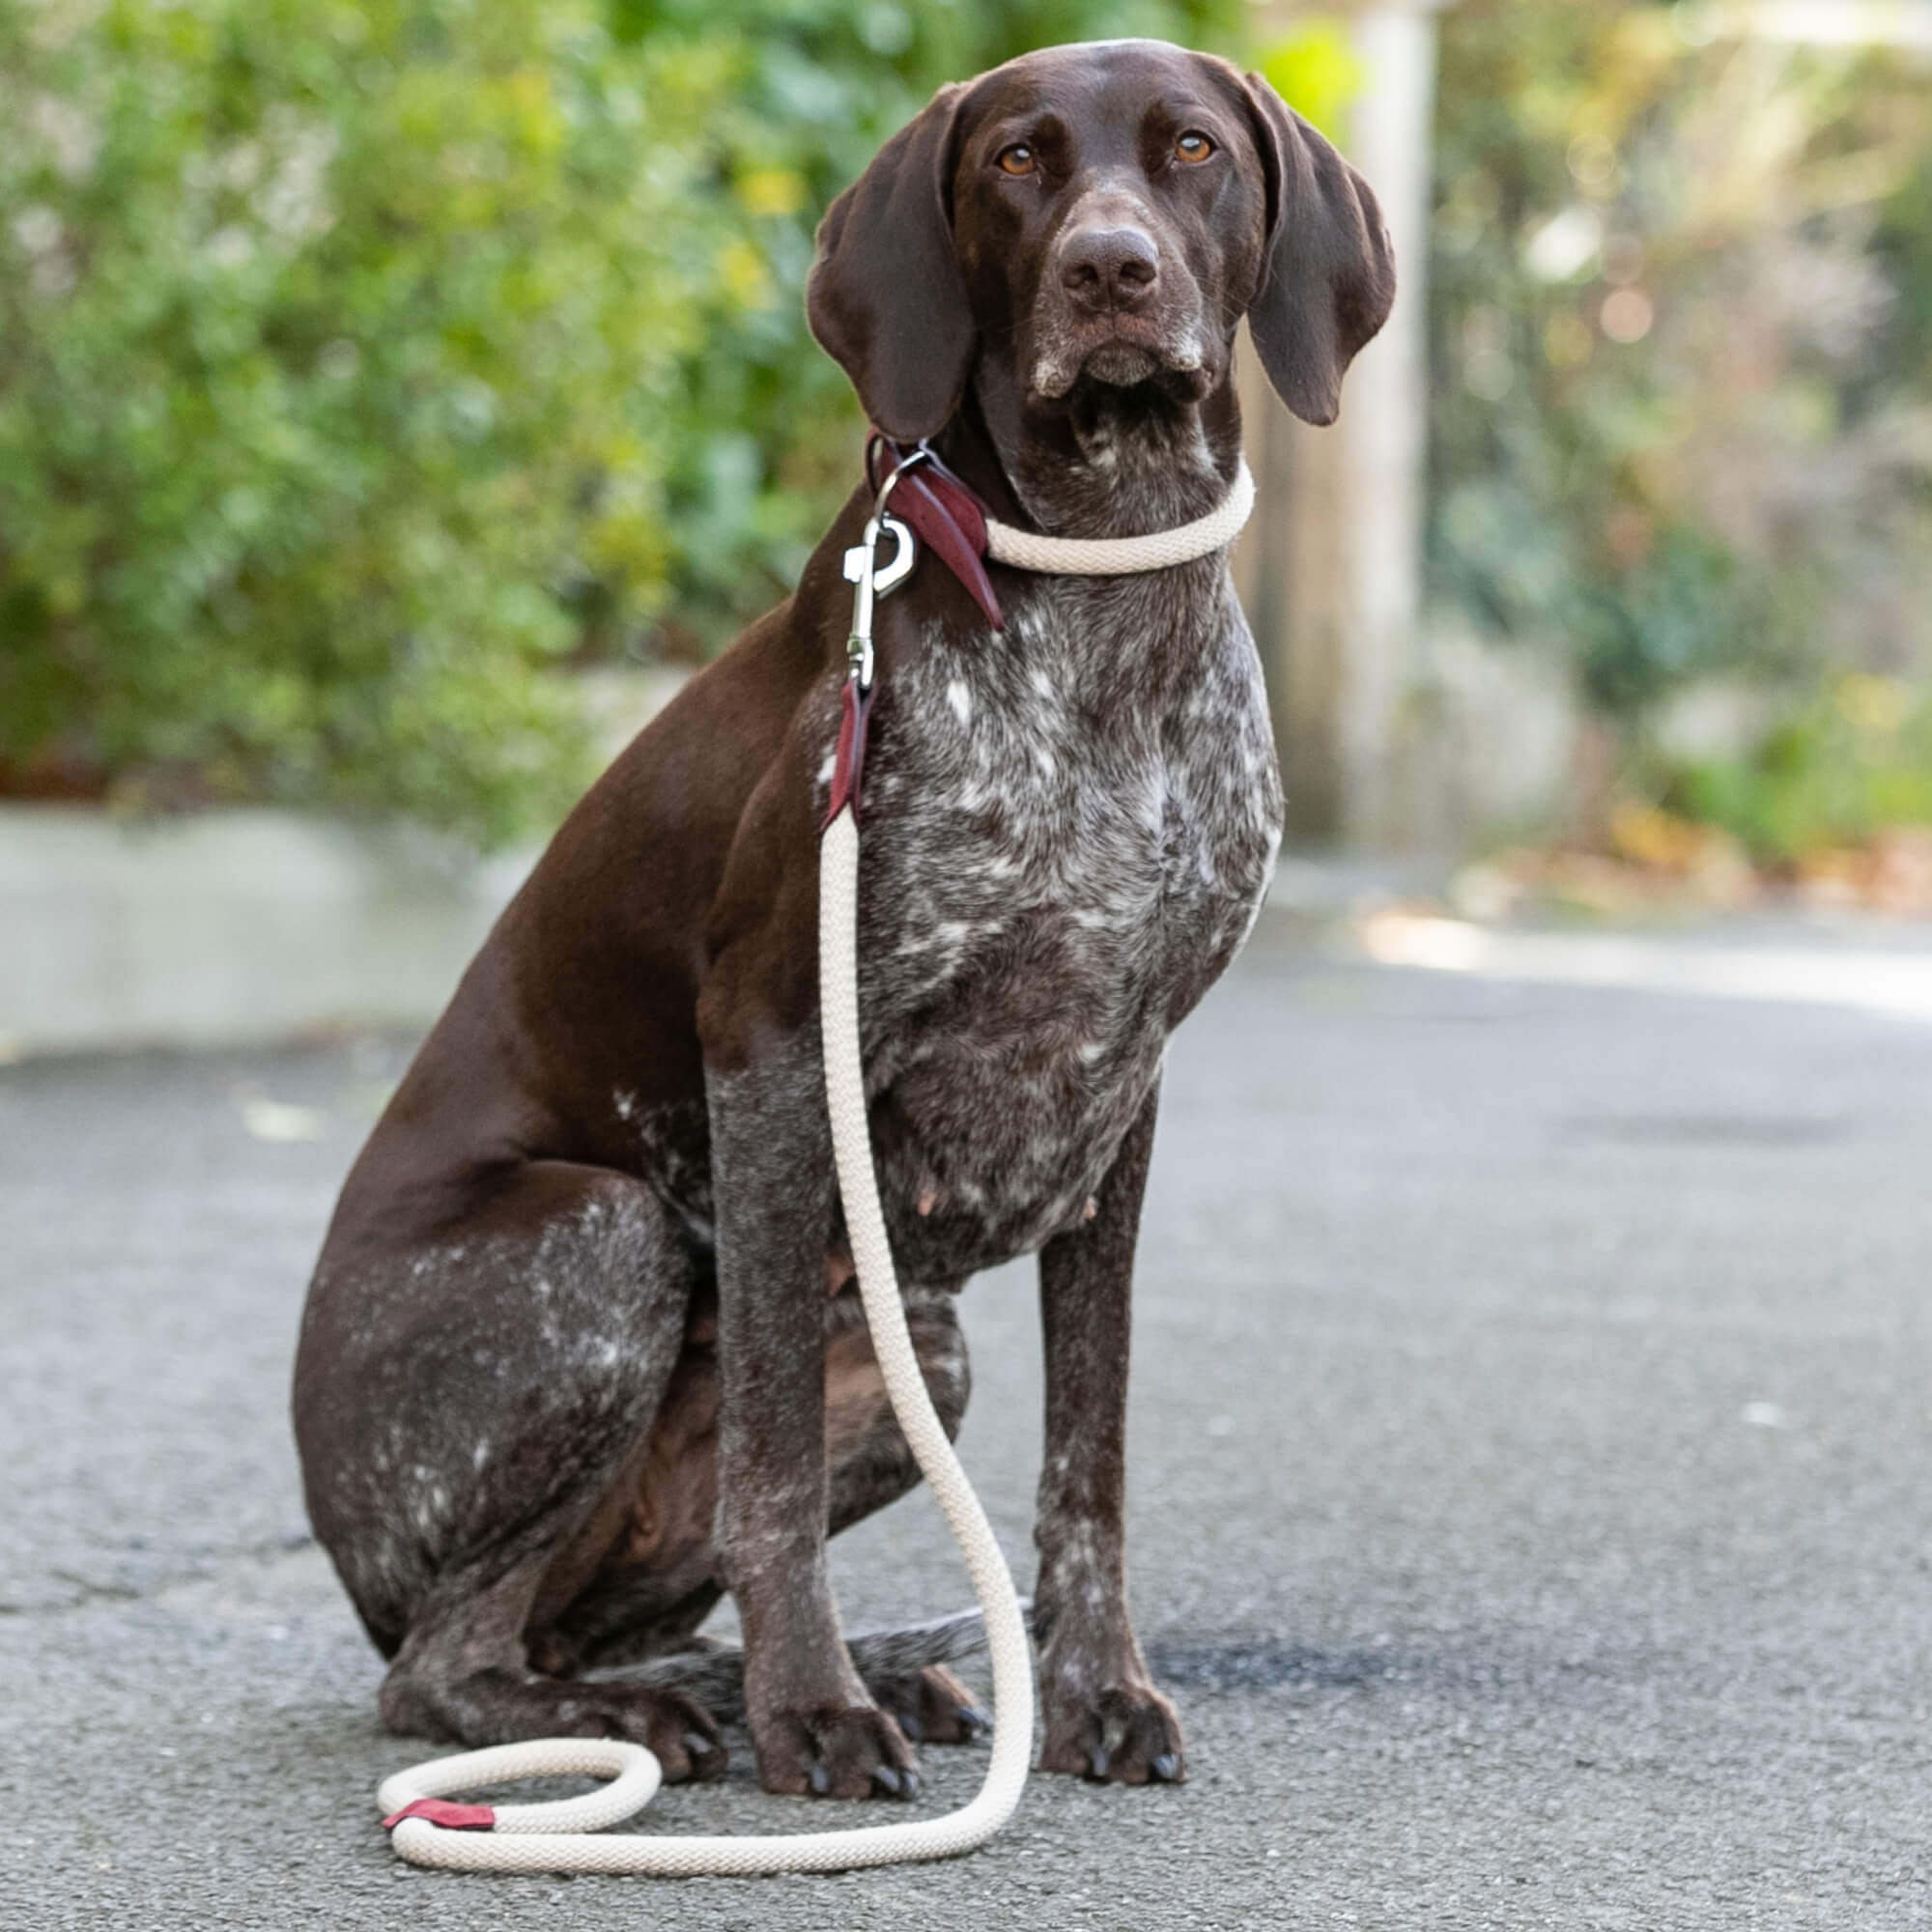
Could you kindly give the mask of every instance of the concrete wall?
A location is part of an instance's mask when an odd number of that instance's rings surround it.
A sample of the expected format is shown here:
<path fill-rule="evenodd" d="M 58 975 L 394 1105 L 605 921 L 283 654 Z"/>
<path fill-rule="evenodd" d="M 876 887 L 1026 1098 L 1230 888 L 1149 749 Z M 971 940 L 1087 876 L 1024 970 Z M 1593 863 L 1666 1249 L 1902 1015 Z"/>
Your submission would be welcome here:
<path fill-rule="evenodd" d="M 292 812 L 251 809 L 128 824 L 92 808 L 0 806 L 0 1060 L 43 1052 L 264 1041 L 347 1027 L 424 1027 L 441 1010 L 465 966 L 535 858 L 532 850 L 482 863 L 453 844 L 398 828 L 361 828 Z M 1567 674 L 1551 654 L 1487 645 L 1464 633 L 1424 630 L 1397 734 L 1399 809 L 1423 833 L 1411 848 L 1456 859 L 1492 839 L 1554 827 L 1566 811 L 1578 715 Z M 595 705 L 606 746 L 614 752 L 676 686 L 674 678 L 619 680 Z"/>
<path fill-rule="evenodd" d="M 1412 646 L 1409 674 L 1391 733 L 1390 811 L 1407 850 L 1463 859 L 1498 843 L 1560 834 L 1574 817 L 1583 711 L 1571 667 L 1557 650 L 1486 640 L 1465 627 L 1439 617 L 1424 626 Z"/>
<path fill-rule="evenodd" d="M 456 843 L 404 828 L 363 827 L 279 810 L 235 810 L 128 824 L 96 809 L 0 805 L 0 1060 L 41 1052 L 256 1042 L 348 1027 L 422 1027 L 436 1018 L 494 920 L 534 862 L 535 848 L 483 862 Z M 689 673 L 672 666 L 575 672 L 572 681 L 598 757 L 608 763 L 676 693 Z"/>
<path fill-rule="evenodd" d="M 433 1018 L 529 863 L 529 855 L 482 864 L 421 835 L 367 830 L 274 810 L 229 810 L 129 826 L 88 809 L 15 806 L 0 809 L 0 1058 L 45 1051 L 266 1040 L 344 1025 L 418 1026 Z"/>

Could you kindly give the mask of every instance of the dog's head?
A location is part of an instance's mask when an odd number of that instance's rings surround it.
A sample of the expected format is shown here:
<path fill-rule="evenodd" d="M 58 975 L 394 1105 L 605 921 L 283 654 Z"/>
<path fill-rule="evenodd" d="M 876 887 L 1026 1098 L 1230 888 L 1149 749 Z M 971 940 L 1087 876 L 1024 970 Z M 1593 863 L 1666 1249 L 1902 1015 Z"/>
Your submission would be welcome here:
<path fill-rule="evenodd" d="M 1385 320 L 1395 292 L 1390 243 L 1368 185 L 1257 75 L 1158 42 L 1072 44 L 1023 56 L 968 83 L 948 87 L 888 144 L 825 215 L 807 294 L 814 336 L 846 371 L 873 423 L 899 440 L 937 433 L 957 409 L 979 355 L 1002 356 L 1030 405 L 1050 407 L 1087 384 L 1160 386 L 1197 401 L 1226 378 L 1236 322 L 1246 313 L 1264 370 L 1289 408 L 1311 423 L 1334 420 L 1344 370 Z"/>

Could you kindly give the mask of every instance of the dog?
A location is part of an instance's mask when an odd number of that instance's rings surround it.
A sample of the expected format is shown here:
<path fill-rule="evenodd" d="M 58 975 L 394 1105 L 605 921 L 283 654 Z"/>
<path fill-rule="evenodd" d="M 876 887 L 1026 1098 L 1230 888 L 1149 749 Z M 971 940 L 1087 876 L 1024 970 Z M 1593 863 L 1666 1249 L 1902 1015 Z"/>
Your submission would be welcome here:
<path fill-rule="evenodd" d="M 872 508 L 857 489 L 785 601 L 686 686 L 578 805 L 471 964 L 349 1174 L 306 1298 L 293 1410 L 311 1520 L 387 1669 L 379 1709 L 389 1729 L 478 1746 L 545 1735 L 615 1735 L 648 1745 L 670 1781 L 721 1774 L 720 1717 L 741 1697 L 761 1783 L 773 1793 L 907 1796 L 919 1787 L 913 1744 L 968 1740 L 986 1721 L 945 1664 L 964 1625 L 846 1644 L 828 1585 L 826 1541 L 917 1482 L 870 1350 L 844 1245 L 822 1084 L 816 973 L 817 832 L 827 810 L 852 607 L 840 561 Z M 1047 1384 L 1035 1609 L 1046 1769 L 1133 1784 L 1185 1776 L 1181 1726 L 1147 1670 L 1126 1608 L 1122 1512 L 1130 1279 L 1167 1036 L 1228 965 L 1256 919 L 1278 847 L 1282 799 L 1260 665 L 1221 553 L 1139 576 L 1077 579 L 989 567 L 1004 628 L 930 555 L 878 616 L 859 916 L 864 1046 L 875 1164 L 920 1363 L 946 1428 L 957 1431 L 971 1379 L 955 1302 L 973 1272 L 1037 1253 Z M 940 92 L 828 210 L 808 287 L 808 320 L 884 438 L 930 445 L 1003 521 L 1065 537 L 1142 535 L 1201 518 L 1228 496 L 1239 464 L 1233 344 L 1243 315 L 1269 382 L 1298 416 L 1332 421 L 1345 370 L 1393 301 L 1391 249 L 1369 186 L 1255 74 L 1157 42 L 1048 48 Z M 696 1634 L 727 1589 L 742 1619 L 742 1658 Z"/>

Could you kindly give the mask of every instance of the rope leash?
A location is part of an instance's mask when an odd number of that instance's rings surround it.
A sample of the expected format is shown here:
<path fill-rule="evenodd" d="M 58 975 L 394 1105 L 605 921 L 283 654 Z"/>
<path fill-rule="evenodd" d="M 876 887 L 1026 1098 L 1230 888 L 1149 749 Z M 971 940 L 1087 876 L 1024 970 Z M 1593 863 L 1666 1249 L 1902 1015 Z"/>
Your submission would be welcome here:
<path fill-rule="evenodd" d="M 1030 1764 L 1034 1705 L 1031 1650 L 1014 1585 L 989 1523 L 932 1406 L 907 1328 L 872 1166 L 861 1058 L 856 959 L 859 834 L 849 800 L 825 830 L 820 847 L 820 935 L 822 1023 L 834 1148 L 852 1251 L 875 1353 L 899 1424 L 961 1549 L 984 1616 L 992 1665 L 995 1720 L 990 1764 L 979 1794 L 966 1806 L 939 1817 L 841 1831 L 759 1837 L 613 1834 L 604 1829 L 633 1815 L 655 1795 L 662 1776 L 655 1756 L 642 1746 L 615 1741 L 560 1739 L 508 1745 L 435 1760 L 386 1778 L 377 1796 L 386 1814 L 404 1813 L 390 1834 L 396 1853 L 416 1864 L 462 1870 L 742 1875 L 836 1870 L 950 1857 L 980 1846 L 1005 1824 L 1019 1801 Z M 444 1809 L 421 1802 L 486 1783 L 562 1775 L 611 1776 L 614 1781 L 582 1797 L 538 1805 L 451 1808 L 489 1812 L 489 1821 L 436 1822 Z"/>
<path fill-rule="evenodd" d="M 871 624 L 874 602 L 910 574 L 916 544 L 911 528 L 885 513 L 894 487 L 928 455 L 922 447 L 884 478 L 862 541 L 844 558 L 856 598 L 834 778 L 819 851 L 819 965 L 822 1043 L 835 1160 L 851 1251 L 875 1356 L 897 1422 L 962 1553 L 983 1616 L 993 1679 L 994 1727 L 989 1764 L 979 1793 L 966 1805 L 938 1817 L 839 1831 L 760 1836 L 618 1834 L 606 1829 L 634 1815 L 658 1792 L 662 1768 L 646 1747 L 615 1740 L 550 1739 L 512 1744 L 434 1759 L 386 1777 L 376 1794 L 396 1853 L 412 1864 L 455 1870 L 699 1876 L 840 1870 L 954 1857 L 986 1842 L 1014 1812 L 1029 1772 L 1034 1716 L 1033 1654 L 1014 1584 L 990 1524 L 936 1413 L 908 1331 L 872 1162 L 865 1088 L 858 993 L 859 792 L 873 670 Z M 1226 546 L 1247 521 L 1255 491 L 1244 463 L 1227 498 L 1213 513 L 1174 530 L 1127 539 L 1081 540 L 1043 537 L 985 519 L 986 553 L 1014 567 L 1069 575 L 1134 574 L 1190 560 Z M 445 1795 L 478 1786 L 557 1776 L 596 1776 L 611 1781 L 579 1798 L 523 1805 L 450 1805 Z M 893 535 L 896 554 L 883 571 L 875 554 L 881 535 Z"/>

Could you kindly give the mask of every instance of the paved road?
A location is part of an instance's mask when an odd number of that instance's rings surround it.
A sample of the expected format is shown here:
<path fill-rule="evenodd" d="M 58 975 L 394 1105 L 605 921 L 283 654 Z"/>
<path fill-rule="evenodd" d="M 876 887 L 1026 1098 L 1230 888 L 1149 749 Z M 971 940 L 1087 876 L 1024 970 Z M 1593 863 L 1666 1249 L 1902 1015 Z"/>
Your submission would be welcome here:
<path fill-rule="evenodd" d="M 1138 1793 L 1037 1779 L 1011 1831 L 970 1863 L 851 1878 L 757 1881 L 503 1880 L 415 1874 L 391 1860 L 370 1805 L 377 1776 L 419 1753 L 376 1729 L 377 1665 L 304 1533 L 283 1407 L 300 1286 L 339 1176 L 395 1066 L 380 1048 L 32 1065 L 0 1072 L 0 1927 L 887 1926 L 1861 1927 L 1932 1925 L 1932 1026 L 1814 1007 L 1489 982 L 1324 958 L 1271 915 L 1234 978 L 1177 1041 L 1144 1251 L 1132 1463 L 1136 1604 L 1150 1654 L 1190 1726 L 1189 1784 Z M 1013 1268 L 969 1291 L 978 1386 L 962 1447 L 1013 1556 L 1026 1552 L 1039 1391 L 1028 1278 Z M 957 1605 L 966 1587 L 924 1496 L 840 1541 L 838 1584 L 854 1625 Z M 803 1808 L 753 1791 L 741 1739 L 729 1786 L 668 1796 L 667 1829 L 796 1828 Z M 977 1780 L 980 1754 L 927 1751 L 941 1804 Z"/>

